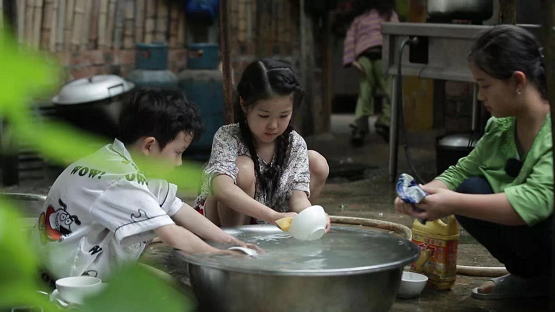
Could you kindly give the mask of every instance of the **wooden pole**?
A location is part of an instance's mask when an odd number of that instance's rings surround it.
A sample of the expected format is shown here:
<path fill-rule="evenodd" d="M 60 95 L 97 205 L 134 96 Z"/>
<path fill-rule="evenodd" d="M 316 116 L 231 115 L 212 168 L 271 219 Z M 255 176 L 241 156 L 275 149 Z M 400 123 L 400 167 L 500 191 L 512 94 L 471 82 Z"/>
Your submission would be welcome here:
<path fill-rule="evenodd" d="M 64 30 L 66 11 L 66 0 L 59 0 L 58 7 L 57 16 L 56 27 L 55 50 L 55 51 L 59 51 L 63 50 L 64 44 Z"/>
<path fill-rule="evenodd" d="M 177 47 L 182 48 L 185 46 L 185 34 L 186 20 L 186 16 L 182 5 L 181 7 L 182 9 L 180 10 L 178 18 L 177 40 Z"/>
<path fill-rule="evenodd" d="M 124 33 L 124 38 L 123 45 L 124 49 L 132 49 L 134 45 L 134 20 L 135 0 L 126 0 L 125 14 Z"/>
<path fill-rule="evenodd" d="M 515 25 L 516 23 L 516 0 L 499 0 L 499 22 L 502 24 L 511 24 Z"/>
<path fill-rule="evenodd" d="M 59 6 L 59 0 L 53 0 L 52 13 L 51 21 L 50 26 L 50 36 L 48 44 L 48 48 L 51 52 L 55 52 L 56 50 L 57 28 L 57 22 Z"/>
<path fill-rule="evenodd" d="M 116 51 L 117 50 L 121 49 L 123 44 L 123 34 L 124 26 L 125 10 L 124 12 L 125 5 L 124 0 L 120 0 L 118 2 L 117 0 L 115 21 L 114 40 L 113 47 Z"/>
<path fill-rule="evenodd" d="M 55 13 L 53 10 L 54 4 L 54 0 L 45 0 L 44 3 L 43 18 L 42 23 L 41 30 L 40 49 L 49 49 L 50 38 L 52 35 L 52 20 Z"/>
<path fill-rule="evenodd" d="M 82 19 L 83 19 L 82 26 L 82 31 L 80 47 L 82 49 L 87 49 L 87 47 L 89 42 L 90 28 L 91 28 L 92 10 L 93 0 L 86 0 L 84 7 L 84 13 Z"/>
<path fill-rule="evenodd" d="M 18 44 L 22 45 L 23 44 L 25 43 L 25 20 L 26 2 L 24 1 L 20 1 L 16 3 L 17 7 L 17 32 Z"/>
<path fill-rule="evenodd" d="M 542 0 L 543 25 L 542 26 L 543 43 L 545 60 L 545 70 L 547 94 L 547 98 L 550 104 L 551 113 L 551 121 L 552 133 L 555 128 L 555 45 L 555 32 L 553 28 L 555 25 L 555 4 L 553 0 Z M 555 311 L 555 265 L 553 264 L 555 261 L 555 231 L 553 231 L 553 238 L 550 240 L 552 244 L 552 257 L 551 261 L 552 265 L 551 271 L 550 298 L 549 311 Z M 555 147 L 555 136 L 552 135 L 552 143 Z M 555 218 L 553 218 L 553 229 L 555 229 Z M 555 152 L 553 155 L 555 164 Z M 555 166 L 554 168 L 554 177 L 555 175 Z"/>
<path fill-rule="evenodd" d="M 177 39 L 179 20 L 179 15 L 181 12 L 180 8 L 180 4 L 176 2 L 170 2 L 170 15 L 169 19 L 168 40 L 168 47 L 171 48 L 176 48 L 177 46 Z"/>
<path fill-rule="evenodd" d="M 109 0 L 107 15 L 106 39 L 106 48 L 111 49 L 113 46 L 114 30 L 114 26 L 116 18 L 116 8 L 117 0 Z"/>
<path fill-rule="evenodd" d="M 139 43 L 143 42 L 144 38 L 144 30 L 145 6 L 145 0 L 138 0 L 136 1 L 135 10 L 135 42 Z"/>
<path fill-rule="evenodd" d="M 107 48 L 107 27 L 106 27 L 108 16 L 108 0 L 100 0 L 99 14 L 98 19 L 98 48 L 102 50 Z"/>
<path fill-rule="evenodd" d="M 100 7 L 100 1 L 98 0 L 93 0 L 91 12 L 90 23 L 90 28 L 88 41 L 87 45 L 87 49 L 93 50 L 97 48 L 98 46 L 99 31 L 98 30 L 99 15 Z"/>
<path fill-rule="evenodd" d="M 220 0 L 220 45 L 222 58 L 223 78 L 224 108 L 224 119 L 226 124 L 233 123 L 233 88 L 231 76 L 231 62 L 230 51 L 231 49 L 229 36 L 230 22 L 229 18 L 231 9 L 229 0 Z"/>
<path fill-rule="evenodd" d="M 81 42 L 82 32 L 82 28 L 84 23 L 84 19 L 86 0 L 78 0 L 75 2 L 73 22 L 73 26 L 70 50 L 78 50 L 80 46 Z"/>
<path fill-rule="evenodd" d="M 168 17 L 168 4 L 164 1 L 158 1 L 157 5 L 157 9 L 155 33 L 155 41 L 160 42 L 167 42 Z"/>
<path fill-rule="evenodd" d="M 33 25 L 33 34 L 32 47 L 35 49 L 39 49 L 40 45 L 41 34 L 42 18 L 43 4 L 43 0 L 35 0 L 34 12 L 33 14 L 34 18 Z"/>
<path fill-rule="evenodd" d="M 154 38 L 155 23 L 156 13 L 156 2 L 153 0 L 148 0 L 147 2 L 146 0 L 145 13 L 145 18 L 144 43 L 151 44 Z"/>
<path fill-rule="evenodd" d="M 64 45 L 63 49 L 69 49 L 69 48 L 71 41 L 72 26 L 73 22 L 74 12 L 75 0 L 67 0 L 66 7 L 65 19 L 64 28 Z"/>

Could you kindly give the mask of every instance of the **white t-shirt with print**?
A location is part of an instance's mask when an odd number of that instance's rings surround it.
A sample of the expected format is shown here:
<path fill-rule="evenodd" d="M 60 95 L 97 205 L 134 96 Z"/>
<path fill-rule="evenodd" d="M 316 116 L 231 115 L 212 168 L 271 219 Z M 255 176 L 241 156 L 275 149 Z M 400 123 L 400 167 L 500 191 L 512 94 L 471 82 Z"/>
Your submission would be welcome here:
<path fill-rule="evenodd" d="M 59 278 L 86 274 L 104 279 L 108 278 L 115 270 L 127 263 L 136 261 L 144 250 L 147 240 L 153 239 L 156 228 L 174 223 L 171 218 L 182 206 L 183 202 L 176 197 L 177 187 L 164 180 L 147 180 L 133 162 L 123 143 L 116 139 L 113 144 L 106 145 L 95 153 L 77 161 L 64 170 L 52 186 L 31 237 L 34 248 L 38 251 L 43 266 L 53 278 Z"/>

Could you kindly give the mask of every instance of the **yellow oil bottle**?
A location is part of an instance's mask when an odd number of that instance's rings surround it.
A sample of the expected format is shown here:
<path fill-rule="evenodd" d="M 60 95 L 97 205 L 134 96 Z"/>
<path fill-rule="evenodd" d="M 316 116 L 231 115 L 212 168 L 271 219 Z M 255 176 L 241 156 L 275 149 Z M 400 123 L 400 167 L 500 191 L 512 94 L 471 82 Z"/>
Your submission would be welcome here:
<path fill-rule="evenodd" d="M 421 251 L 421 255 L 411 266 L 411 270 L 417 272 L 424 274 L 429 278 L 428 285 L 435 289 L 444 290 L 451 289 L 455 282 L 456 278 L 456 268 L 458 247 L 459 229 L 455 216 L 452 215 L 447 218 L 447 224 L 440 219 L 433 221 L 429 221 L 424 224 L 415 219 L 412 228 L 412 241 L 420 247 Z"/>

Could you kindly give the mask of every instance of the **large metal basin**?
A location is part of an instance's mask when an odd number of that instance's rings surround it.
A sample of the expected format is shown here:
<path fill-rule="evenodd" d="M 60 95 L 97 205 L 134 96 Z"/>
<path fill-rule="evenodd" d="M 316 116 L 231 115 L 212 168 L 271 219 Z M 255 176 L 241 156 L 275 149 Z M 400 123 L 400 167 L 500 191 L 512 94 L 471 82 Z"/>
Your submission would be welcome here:
<path fill-rule="evenodd" d="M 297 240 L 271 225 L 252 225 L 225 229 L 229 233 L 242 240 L 256 244 L 267 252 L 257 258 L 235 255 L 190 255 L 176 250 L 177 257 L 186 261 L 188 265 L 190 281 L 202 311 L 389 311 L 399 288 L 403 266 L 414 261 L 419 253 L 418 247 L 408 240 L 393 235 L 356 227 L 336 226 L 320 240 L 307 242 Z"/>

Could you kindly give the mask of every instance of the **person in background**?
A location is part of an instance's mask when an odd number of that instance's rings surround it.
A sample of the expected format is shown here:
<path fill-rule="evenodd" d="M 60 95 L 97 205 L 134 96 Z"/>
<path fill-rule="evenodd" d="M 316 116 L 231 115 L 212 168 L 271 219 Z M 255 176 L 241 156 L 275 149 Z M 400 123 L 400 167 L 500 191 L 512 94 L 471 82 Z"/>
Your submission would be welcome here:
<path fill-rule="evenodd" d="M 398 16 L 395 10 L 395 0 L 355 0 L 352 10 L 358 14 L 354 19 L 348 29 L 344 43 L 343 66 L 353 66 L 360 71 L 359 90 L 355 113 L 355 121 L 351 124 L 352 130 L 352 143 L 356 146 L 364 145 L 364 140 L 369 131 L 368 117 L 374 114 L 374 97 L 382 97 L 382 111 L 375 123 L 376 132 L 387 141 L 389 140 L 389 128 L 391 112 L 391 79 L 383 74 L 381 61 L 382 53 L 382 22 L 399 22 Z"/>
<path fill-rule="evenodd" d="M 222 126 L 215 134 L 210 159 L 204 171 L 201 192 L 193 206 L 217 225 L 232 226 L 261 222 L 276 224 L 276 220 L 286 217 L 291 217 L 308 207 L 319 195 L 326 181 L 329 171 L 328 163 L 321 154 L 307 149 L 306 142 L 292 127 L 293 114 L 302 102 L 304 93 L 292 69 L 290 64 L 272 59 L 264 59 L 253 62 L 245 68 L 237 88 L 238 97 L 235 105 L 236 123 Z"/>
<path fill-rule="evenodd" d="M 546 99 L 546 81 L 543 57 L 540 47 L 533 35 L 518 26 L 500 25 L 488 30 L 477 39 L 468 58 L 473 76 L 479 87 L 478 98 L 492 115 L 486 126 L 485 133 L 471 153 L 460 160 L 422 188 L 429 193 L 417 207 L 423 211 L 421 213 L 397 197 L 394 204 L 398 211 L 420 219 L 433 220 L 454 214 L 461 225 L 471 235 L 505 266 L 510 274 L 495 278 L 472 290 L 472 297 L 482 299 L 500 299 L 548 296 L 549 281 L 553 267 L 553 159 L 550 105 Z"/>

